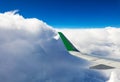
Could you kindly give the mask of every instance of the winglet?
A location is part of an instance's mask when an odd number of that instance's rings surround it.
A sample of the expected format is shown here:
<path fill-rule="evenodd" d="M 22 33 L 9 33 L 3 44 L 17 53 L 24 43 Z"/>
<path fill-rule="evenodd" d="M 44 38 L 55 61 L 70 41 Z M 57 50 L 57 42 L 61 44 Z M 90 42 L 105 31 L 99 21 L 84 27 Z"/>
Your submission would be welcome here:
<path fill-rule="evenodd" d="M 58 32 L 58 33 L 60 36 L 65 46 L 68 51 L 75 51 L 79 52 L 73 45 L 64 35 L 62 32 Z"/>

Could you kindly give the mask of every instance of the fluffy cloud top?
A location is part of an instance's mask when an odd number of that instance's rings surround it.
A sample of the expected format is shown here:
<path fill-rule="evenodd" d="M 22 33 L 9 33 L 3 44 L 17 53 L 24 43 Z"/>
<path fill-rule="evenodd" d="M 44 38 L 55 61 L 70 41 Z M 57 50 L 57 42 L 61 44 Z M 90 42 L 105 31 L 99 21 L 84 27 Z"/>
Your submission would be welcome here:
<path fill-rule="evenodd" d="M 0 13 L 0 19 L 1 25 L 0 23 L 0 28 L 12 29 L 21 30 L 32 32 L 35 32 L 33 33 L 40 31 L 39 27 L 40 28 L 42 28 L 49 27 L 45 29 L 49 29 L 51 27 L 49 26 L 45 23 L 44 22 L 39 20 L 35 18 L 26 18 L 26 19 L 22 16 L 20 16 L 20 15 L 15 12 L 17 11 L 12 11 L 10 12 L 5 12 L 4 14 Z"/>
<path fill-rule="evenodd" d="M 63 44 L 59 38 L 56 38 L 57 34 L 57 32 L 51 27 L 42 21 L 35 18 L 25 18 L 14 11 L 9 12 L 1 13 L 0 14 L 0 82 L 80 82 L 78 81 L 85 82 L 104 82 L 106 78 L 99 73 L 95 71 L 84 68 L 87 64 L 84 60 L 71 56 L 65 49 Z"/>

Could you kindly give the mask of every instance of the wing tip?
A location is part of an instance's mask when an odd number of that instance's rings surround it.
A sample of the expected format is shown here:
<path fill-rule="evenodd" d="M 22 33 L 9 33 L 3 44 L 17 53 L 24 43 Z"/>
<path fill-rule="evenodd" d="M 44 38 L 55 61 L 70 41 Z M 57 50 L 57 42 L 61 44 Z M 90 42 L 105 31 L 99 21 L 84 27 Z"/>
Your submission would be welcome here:
<path fill-rule="evenodd" d="M 62 40 L 64 44 L 64 45 L 68 51 L 74 51 L 81 52 L 79 50 L 75 48 L 75 47 L 65 36 L 62 32 L 58 32 L 58 33 L 60 36 L 60 37 Z"/>

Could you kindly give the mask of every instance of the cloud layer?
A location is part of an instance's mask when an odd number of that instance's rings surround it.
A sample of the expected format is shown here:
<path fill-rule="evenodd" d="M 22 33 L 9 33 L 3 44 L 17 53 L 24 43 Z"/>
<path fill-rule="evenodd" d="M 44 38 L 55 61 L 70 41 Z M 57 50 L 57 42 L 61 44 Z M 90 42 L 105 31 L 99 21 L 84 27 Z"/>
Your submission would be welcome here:
<path fill-rule="evenodd" d="M 40 20 L 39 20 L 35 18 L 25 18 L 14 11 L 9 11 L 11 12 L 0 13 L 0 82 L 80 82 L 78 81 L 85 82 L 104 82 L 106 79 L 103 75 L 98 72 L 84 68 L 87 64 L 87 62 L 81 59 L 79 59 L 70 55 L 65 49 L 63 44 L 59 38 L 55 37 L 58 36 L 56 31 L 50 26 Z"/>

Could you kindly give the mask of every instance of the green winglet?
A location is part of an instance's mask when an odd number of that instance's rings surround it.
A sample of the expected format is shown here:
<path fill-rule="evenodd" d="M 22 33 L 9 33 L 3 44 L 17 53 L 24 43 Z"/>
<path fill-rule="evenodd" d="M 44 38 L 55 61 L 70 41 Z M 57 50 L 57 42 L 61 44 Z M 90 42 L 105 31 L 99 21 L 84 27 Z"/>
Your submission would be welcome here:
<path fill-rule="evenodd" d="M 68 39 L 64 36 L 62 32 L 58 32 L 58 33 L 60 36 L 65 46 L 68 51 L 78 51 L 79 52 Z"/>

